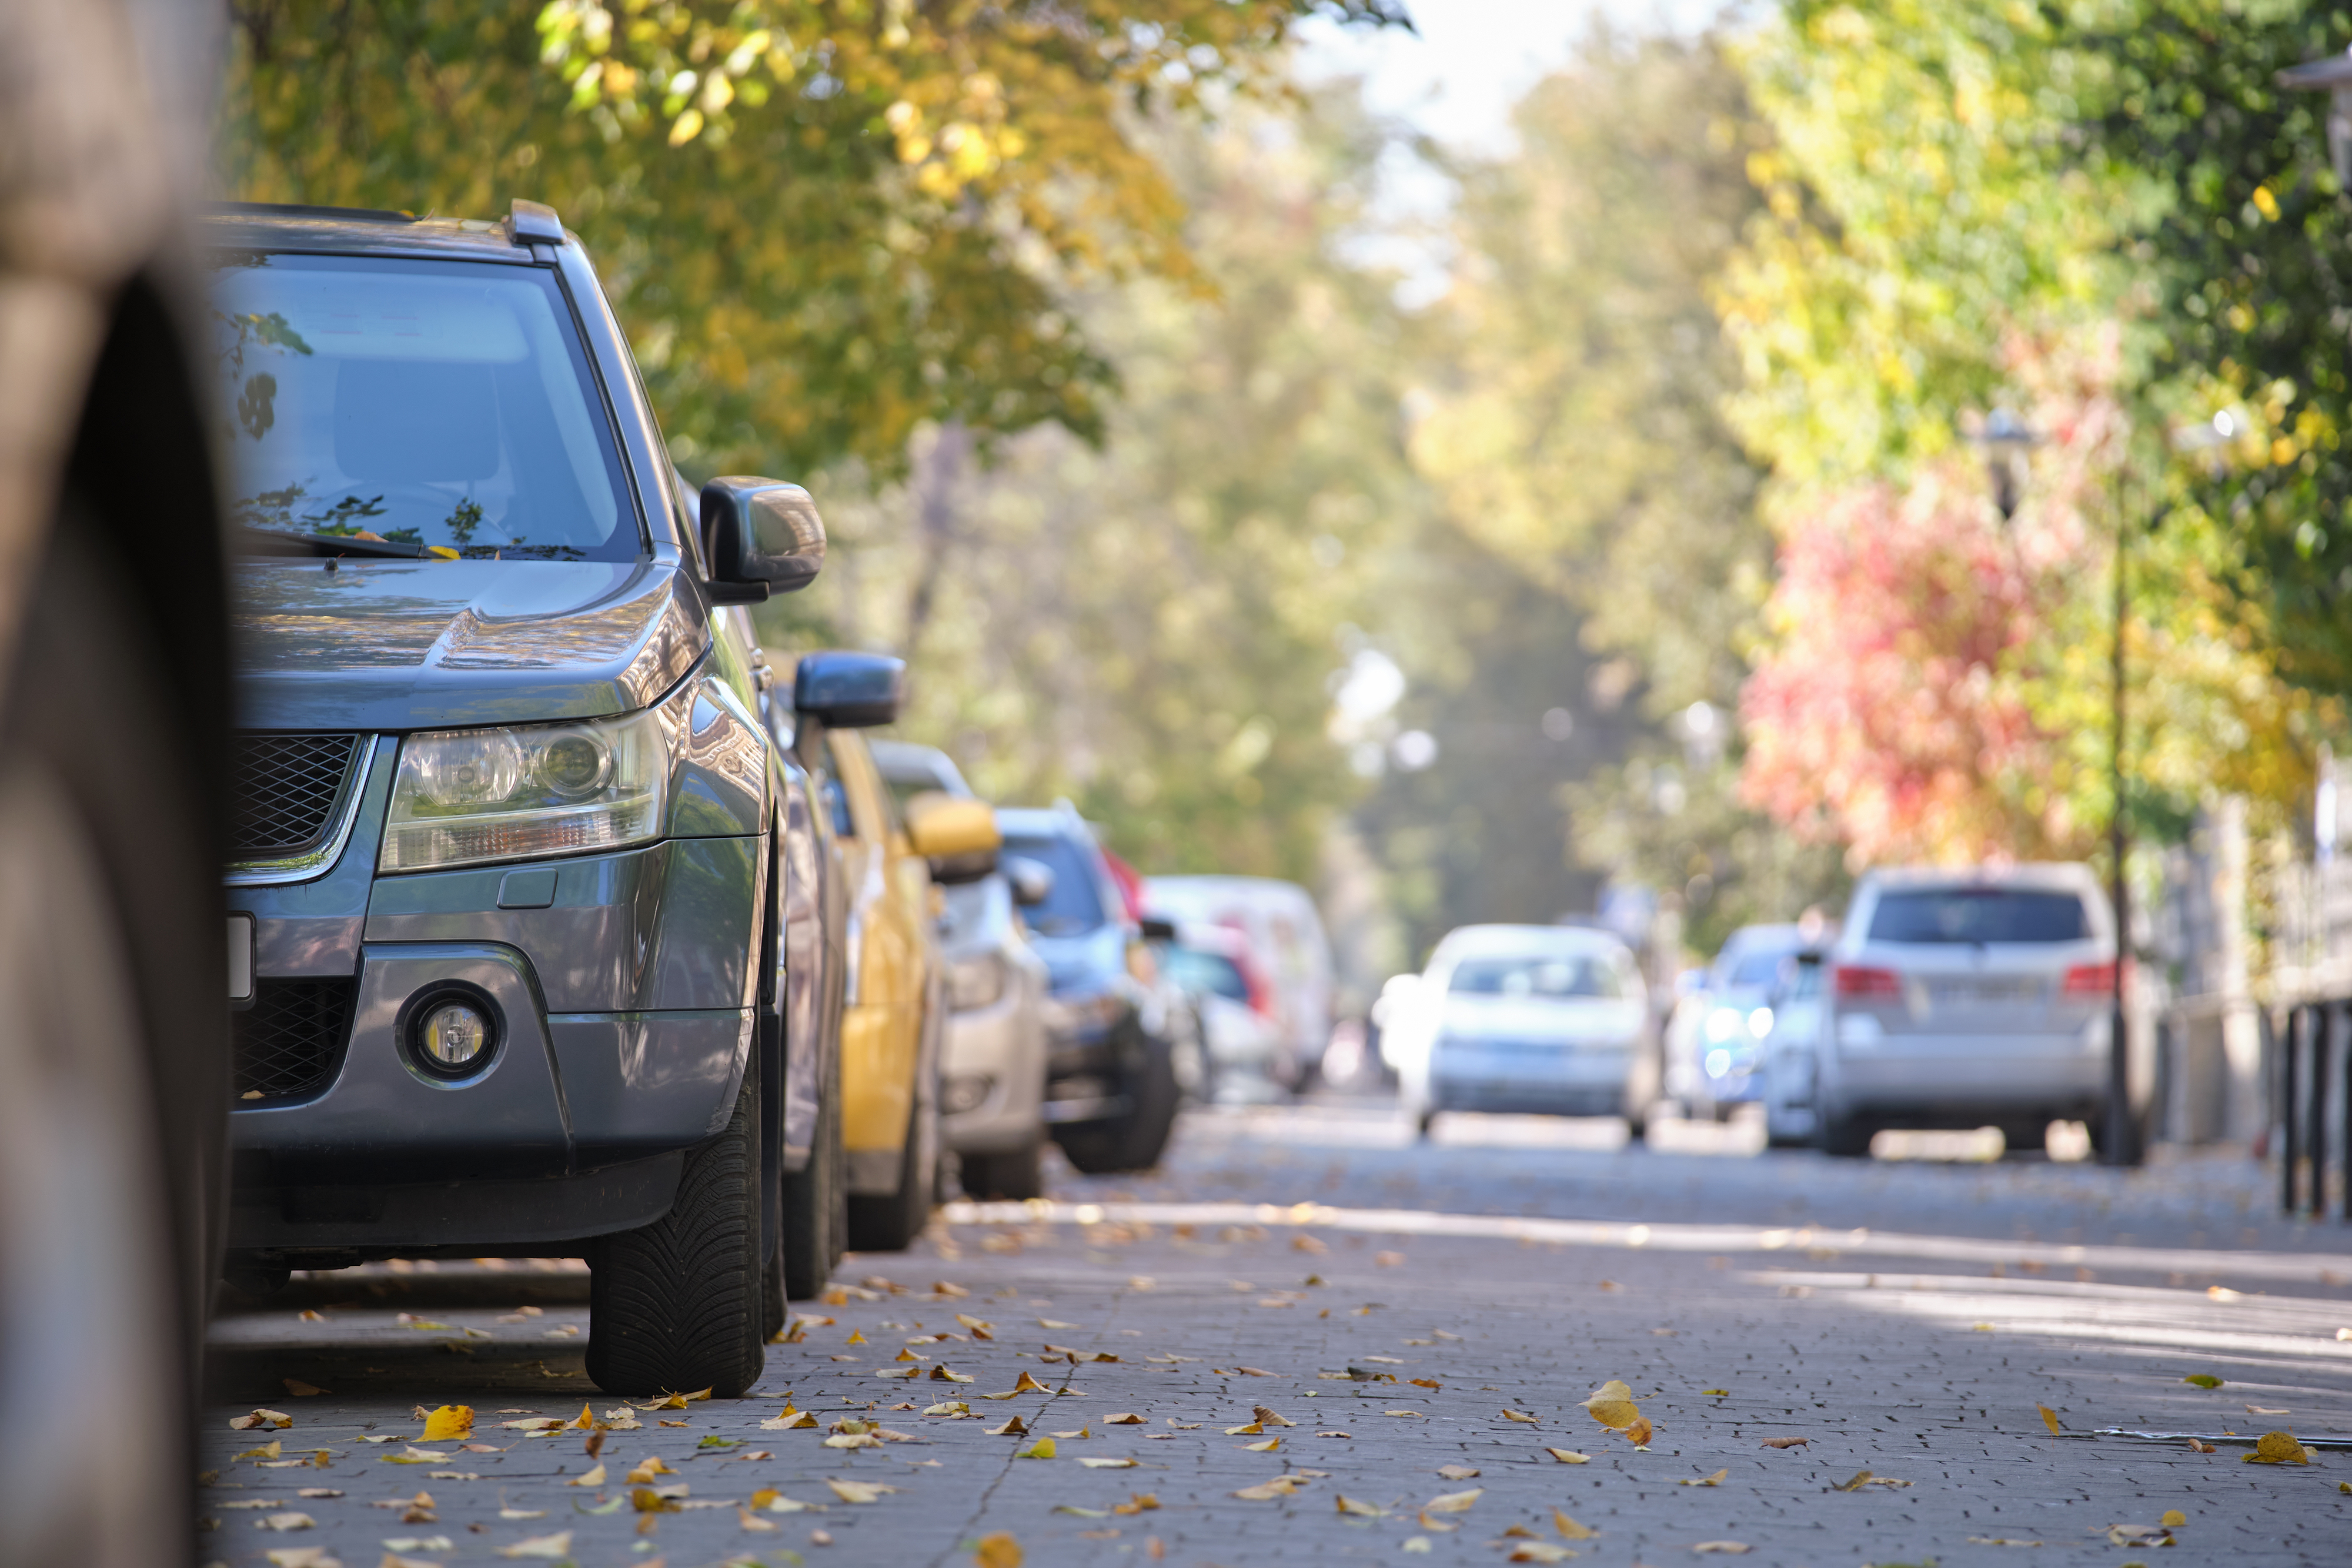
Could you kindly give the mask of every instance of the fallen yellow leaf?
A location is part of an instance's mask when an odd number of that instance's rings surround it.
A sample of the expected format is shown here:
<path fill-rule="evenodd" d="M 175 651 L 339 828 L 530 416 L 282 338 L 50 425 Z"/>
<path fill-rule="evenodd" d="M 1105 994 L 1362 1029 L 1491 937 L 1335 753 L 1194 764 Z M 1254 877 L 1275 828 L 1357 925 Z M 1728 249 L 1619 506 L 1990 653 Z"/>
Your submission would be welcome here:
<path fill-rule="evenodd" d="M 1565 1539 L 1582 1540 L 1594 1538 L 1598 1532 L 1576 1521 L 1560 1511 L 1554 1509 L 1552 1517 L 1556 1531 Z"/>
<path fill-rule="evenodd" d="M 2242 1462 L 2270 1464 L 2291 1463 L 2306 1466 L 2310 1461 L 2309 1452 L 2290 1432 L 2273 1431 L 2263 1435 L 2258 1440 L 2255 1450 L 2243 1458 Z"/>
<path fill-rule="evenodd" d="M 1637 1417 L 1623 1432 L 1623 1436 L 1637 1448 L 1646 1447 L 1654 1434 L 1652 1424 L 1646 1417 Z"/>
<path fill-rule="evenodd" d="M 1254 1409 L 1254 1417 L 1264 1426 L 1295 1427 L 1297 1423 L 1277 1414 L 1266 1406 L 1257 1405 Z"/>
<path fill-rule="evenodd" d="M 284 1413 L 268 1409 L 255 1408 L 246 1415 L 232 1418 L 228 1423 L 229 1428 L 235 1430 L 267 1429 L 285 1429 L 292 1425 L 291 1417 Z"/>
<path fill-rule="evenodd" d="M 1805 1437 L 1785 1437 L 1762 1439 L 1761 1446 L 1778 1449 L 1808 1446 L 1810 1439 Z"/>
<path fill-rule="evenodd" d="M 1027 1436 L 1027 1429 L 1021 1417 L 1016 1415 L 1008 1417 L 1003 1423 L 997 1427 L 990 1429 L 988 1435 L 994 1436 Z"/>
<path fill-rule="evenodd" d="M 1744 1554 L 1751 1549 L 1748 1544 L 1735 1541 L 1722 1540 L 1695 1543 L 1691 1549 L 1695 1552 L 1706 1553 Z"/>
<path fill-rule="evenodd" d="M 1000 1531 L 982 1537 L 974 1547 L 974 1560 L 980 1568 L 1023 1568 L 1024 1552 L 1013 1534 Z"/>
<path fill-rule="evenodd" d="M 1135 1413 L 1119 1413 L 1103 1416 L 1104 1425 L 1147 1425 L 1145 1416 Z"/>
<path fill-rule="evenodd" d="M 1423 1505 L 1425 1511 L 1446 1513 L 1467 1511 L 1483 1494 L 1484 1489 L 1471 1489 L 1463 1491 L 1440 1495 Z"/>
<path fill-rule="evenodd" d="M 678 1473 L 672 1469 L 657 1456 L 649 1456 L 626 1474 L 625 1480 L 632 1484 L 651 1484 L 658 1475 Z"/>
<path fill-rule="evenodd" d="M 1506 1407 L 1500 1412 L 1507 1420 L 1525 1424 L 1538 1424 L 1538 1417 L 1529 1413 L 1526 1413 Z"/>
<path fill-rule="evenodd" d="M 2054 1411 L 2045 1405 L 2036 1406 L 2052 1436 L 2063 1436 L 2063 1429 Z"/>
<path fill-rule="evenodd" d="M 419 1440 L 423 1442 L 445 1441 L 463 1438 L 471 1435 L 476 1415 L 470 1406 L 444 1405 L 433 1410 L 426 1418 Z"/>
<path fill-rule="evenodd" d="M 1091 1469 L 1115 1469 L 1136 1468 L 1136 1461 L 1131 1458 L 1121 1458 L 1083 1457 L 1078 1461 L 1084 1467 Z"/>
<path fill-rule="evenodd" d="M 1402 1549 L 1404 1552 L 1413 1554 L 1428 1554 L 1432 1550 L 1432 1542 L 1427 1536 L 1413 1536 L 1406 1540 L 1402 1544 Z"/>
<path fill-rule="evenodd" d="M 824 1484 L 844 1502 L 854 1504 L 871 1504 L 881 1495 L 897 1492 L 899 1489 L 884 1484 L 827 1479 Z"/>
<path fill-rule="evenodd" d="M 1225 1428 L 1225 1435 L 1243 1435 L 1255 1436 L 1263 1434 L 1264 1427 L 1261 1423 L 1255 1421 Z"/>
<path fill-rule="evenodd" d="M 1704 1478 L 1680 1479 L 1678 1484 L 1688 1487 L 1717 1487 L 1727 1476 L 1727 1467 Z"/>
<path fill-rule="evenodd" d="M 1342 1514 L 1372 1518 L 1386 1517 L 1385 1511 L 1375 1504 L 1349 1498 L 1342 1494 L 1335 1496 L 1337 1511 Z"/>
<path fill-rule="evenodd" d="M 1545 1451 L 1559 1462 L 1567 1464 L 1584 1464 L 1590 1462 L 1591 1457 L 1583 1453 L 1554 1448 L 1547 1448 Z"/>
<path fill-rule="evenodd" d="M 1458 1480 L 1475 1479 L 1480 1476 L 1481 1471 L 1475 1468 L 1456 1464 L 1448 1464 L 1439 1468 L 1437 1471 L 1441 1478 L 1450 1480 Z"/>
<path fill-rule="evenodd" d="M 1271 1452 L 1280 1449 L 1281 1439 L 1277 1437 L 1243 1446 L 1245 1450 L 1256 1452 Z"/>
<path fill-rule="evenodd" d="M 2160 1516 L 2159 1523 L 2168 1529 L 2184 1527 L 2188 1521 L 2185 1513 L 2179 1510 L 2169 1510 Z"/>
<path fill-rule="evenodd" d="M 1047 1386 L 1034 1378 L 1024 1369 L 1016 1380 L 1013 1392 L 1047 1391 Z"/>
<path fill-rule="evenodd" d="M 1111 1511 L 1114 1514 L 1129 1515 L 1158 1510 L 1161 1507 L 1155 1494 L 1133 1493 L 1128 1502 L 1115 1505 Z"/>
<path fill-rule="evenodd" d="M 499 1550 L 499 1555 L 511 1559 L 538 1559 L 554 1561 L 571 1556 L 572 1531 L 563 1531 L 543 1536 L 529 1538 Z"/>
<path fill-rule="evenodd" d="M 1849 1492 L 1858 1490 L 1874 1478 L 1871 1472 L 1867 1469 L 1858 1472 L 1846 1482 L 1837 1485 L 1833 1490 Z"/>
<path fill-rule="evenodd" d="M 1639 1409 L 1632 1398 L 1630 1388 L 1622 1381 L 1612 1379 L 1592 1393 L 1581 1405 L 1600 1423 L 1613 1429 L 1622 1430 L 1632 1426 L 1640 1416 Z"/>
<path fill-rule="evenodd" d="M 761 1429 L 782 1430 L 815 1427 L 819 1425 L 812 1413 L 800 1411 L 787 1411 L 761 1422 Z"/>
<path fill-rule="evenodd" d="M 1055 1444 L 1052 1437 L 1037 1439 L 1030 1448 L 1016 1451 L 1016 1458 L 1052 1459 L 1055 1453 Z"/>
<path fill-rule="evenodd" d="M 1295 1475 L 1284 1475 L 1257 1485 L 1237 1490 L 1230 1495 L 1246 1500 L 1270 1500 L 1288 1495 L 1303 1487 L 1307 1482 Z"/>
<path fill-rule="evenodd" d="M 1507 1563 L 1559 1563 L 1574 1558 L 1579 1554 L 1572 1549 L 1542 1541 L 1526 1541 L 1516 1543 L 1511 1552 L 1503 1560 Z"/>
<path fill-rule="evenodd" d="M 869 1343 L 860 1331 L 853 1329 L 852 1333 L 844 1343 L 850 1345 L 862 1344 Z"/>

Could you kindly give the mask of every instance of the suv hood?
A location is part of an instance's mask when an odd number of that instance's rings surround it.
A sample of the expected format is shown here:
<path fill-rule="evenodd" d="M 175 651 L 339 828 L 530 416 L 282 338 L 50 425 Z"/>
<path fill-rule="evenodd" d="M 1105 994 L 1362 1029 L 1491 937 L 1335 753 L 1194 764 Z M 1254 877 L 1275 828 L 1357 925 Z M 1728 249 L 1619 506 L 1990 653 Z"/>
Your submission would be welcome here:
<path fill-rule="evenodd" d="M 700 608 L 685 595 L 677 567 L 656 563 L 345 559 L 330 573 L 319 560 L 238 561 L 232 579 L 238 665 L 237 724 L 250 729 L 383 731 L 548 721 L 615 715 L 648 706 L 693 666 L 707 643 Z"/>

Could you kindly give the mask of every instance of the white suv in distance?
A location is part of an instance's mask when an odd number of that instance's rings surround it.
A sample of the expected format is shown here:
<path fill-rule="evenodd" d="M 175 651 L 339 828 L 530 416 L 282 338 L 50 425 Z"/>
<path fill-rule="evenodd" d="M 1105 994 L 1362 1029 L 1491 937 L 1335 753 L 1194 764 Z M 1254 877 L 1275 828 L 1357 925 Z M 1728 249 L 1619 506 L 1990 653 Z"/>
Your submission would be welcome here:
<path fill-rule="evenodd" d="M 1648 1043 L 1652 1023 L 1647 995 L 1633 954 L 1614 934 L 1585 927 L 1490 925 L 1458 927 L 1439 943 L 1398 1024 L 1383 1032 L 1382 1055 L 1399 1073 L 1402 1105 L 1424 1138 L 1440 1111 L 1521 1112 L 1580 1116 L 1630 1114 L 1629 1085 L 1637 1052 Z"/>
<path fill-rule="evenodd" d="M 1829 1154 L 1863 1155 L 1879 1128 L 2001 1128 L 2011 1148 L 2041 1148 L 2050 1121 L 2083 1120 L 2095 1140 L 2103 1128 L 2116 946 L 2114 914 L 2088 867 L 2068 862 L 1994 868 L 1880 870 L 1866 873 L 1855 891 L 1848 920 L 1830 956 L 1830 1027 L 1818 1035 L 1815 1080 L 1817 1142 Z"/>

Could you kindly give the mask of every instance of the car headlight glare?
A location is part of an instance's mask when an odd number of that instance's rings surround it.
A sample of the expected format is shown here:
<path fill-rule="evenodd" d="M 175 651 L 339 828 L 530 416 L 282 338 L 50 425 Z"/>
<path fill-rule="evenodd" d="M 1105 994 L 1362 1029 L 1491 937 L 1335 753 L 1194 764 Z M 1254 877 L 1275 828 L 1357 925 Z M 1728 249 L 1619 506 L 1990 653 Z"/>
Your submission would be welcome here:
<path fill-rule="evenodd" d="M 1738 1010 L 1728 1008 L 1717 1008 L 1709 1012 L 1706 1019 L 1704 1031 L 1708 1040 L 1718 1044 L 1727 1041 L 1741 1032 L 1745 1026 L 1745 1020 Z"/>
<path fill-rule="evenodd" d="M 621 718 L 560 725 L 422 733 L 404 741 L 378 867 L 388 873 L 611 850 L 657 839 L 662 830 L 670 748 L 657 709 Z"/>

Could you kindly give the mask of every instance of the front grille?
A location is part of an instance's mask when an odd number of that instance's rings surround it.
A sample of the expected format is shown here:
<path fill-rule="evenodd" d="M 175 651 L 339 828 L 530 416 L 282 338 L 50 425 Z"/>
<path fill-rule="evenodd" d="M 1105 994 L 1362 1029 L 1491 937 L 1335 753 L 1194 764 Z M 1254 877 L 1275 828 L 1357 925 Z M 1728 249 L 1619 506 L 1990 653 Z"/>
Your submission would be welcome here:
<path fill-rule="evenodd" d="M 318 847 L 332 829 L 336 808 L 357 752 L 361 737 L 348 734 L 244 735 L 236 737 L 233 855 L 239 860 L 276 859 L 301 854 Z"/>
<path fill-rule="evenodd" d="M 233 1015 L 235 1092 L 239 1101 L 284 1099 L 315 1092 L 331 1079 L 350 1021 L 357 984 L 353 978 L 307 979 L 265 978 L 257 980 L 252 1007 Z"/>

